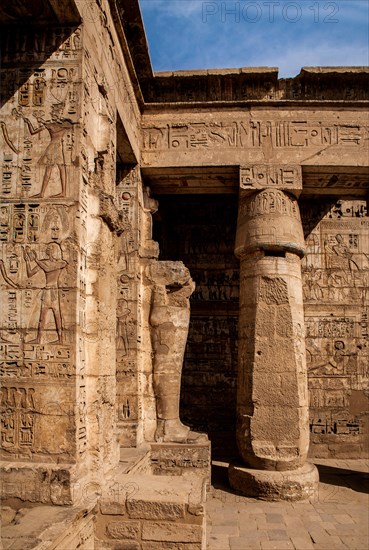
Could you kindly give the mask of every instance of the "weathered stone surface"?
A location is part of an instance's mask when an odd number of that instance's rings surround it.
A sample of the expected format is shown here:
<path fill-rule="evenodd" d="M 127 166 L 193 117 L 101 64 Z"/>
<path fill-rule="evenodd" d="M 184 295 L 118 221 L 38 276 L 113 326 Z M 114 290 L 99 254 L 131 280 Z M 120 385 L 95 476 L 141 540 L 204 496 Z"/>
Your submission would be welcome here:
<path fill-rule="evenodd" d="M 74 548 L 80 548 L 86 550 L 93 548 L 94 540 L 93 515 L 91 509 L 73 507 L 32 505 L 25 508 L 15 509 L 15 516 L 12 522 L 2 527 L 2 539 L 4 548 L 13 548 L 29 550 L 33 549 L 41 550 L 52 547 L 61 550 L 70 550 Z"/>
<path fill-rule="evenodd" d="M 313 464 L 305 463 L 302 467 L 287 471 L 280 472 L 276 471 L 259 470 L 252 468 L 247 468 L 241 465 L 233 464 L 229 465 L 229 479 L 232 487 L 244 494 L 264 500 L 269 500 L 273 501 L 284 500 L 296 501 L 305 500 L 315 501 L 318 489 L 319 477 L 317 469 Z"/>
<path fill-rule="evenodd" d="M 248 197 L 241 197 L 240 201 L 235 253 L 241 259 L 240 292 L 240 328 L 238 390 L 237 399 L 238 417 L 237 438 L 240 454 L 246 464 L 257 469 L 278 470 L 289 470 L 303 466 L 308 450 L 308 408 L 307 377 L 304 340 L 304 324 L 300 257 L 304 252 L 304 243 L 297 201 L 279 190 L 264 191 Z"/>
<path fill-rule="evenodd" d="M 158 522 L 146 522 L 143 526 L 142 537 L 143 540 L 177 542 L 201 542 L 202 538 L 202 530 L 201 526 L 196 526 L 180 523 Z"/>
<path fill-rule="evenodd" d="M 106 529 L 106 533 L 109 538 L 116 539 L 136 539 L 138 536 L 140 528 L 139 522 L 129 521 L 112 521 L 107 524 Z"/>
<path fill-rule="evenodd" d="M 35 503 L 66 505 L 70 504 L 81 497 L 81 484 L 76 481 L 73 473 L 75 472 L 74 468 L 69 465 L 59 467 L 51 464 L 44 464 L 40 463 L 33 465 L 14 462 L 3 464 L 1 475 L 1 493 L 3 498 L 19 498 L 23 501 L 27 501 Z"/>
<path fill-rule="evenodd" d="M 180 504 L 176 504 L 169 502 L 155 502 L 139 500 L 129 500 L 126 504 L 127 513 L 130 518 L 153 519 L 169 519 L 171 520 L 184 517 L 185 513 L 185 506 Z"/>
<path fill-rule="evenodd" d="M 200 444 L 184 445 L 166 444 L 151 444 L 151 451 L 150 455 L 152 472 L 156 475 L 179 475 L 190 472 L 201 476 L 210 482 L 211 466 L 210 442 Z"/>
<path fill-rule="evenodd" d="M 164 542 L 162 541 L 158 542 L 150 541 L 148 542 L 142 541 L 141 546 L 143 550 L 202 550 L 203 546 L 201 546 L 201 543 L 194 543 Z"/>
<path fill-rule="evenodd" d="M 136 541 L 125 541 L 119 540 L 121 541 L 103 541 L 95 538 L 94 545 L 94 550 L 141 550 L 141 544 Z"/>

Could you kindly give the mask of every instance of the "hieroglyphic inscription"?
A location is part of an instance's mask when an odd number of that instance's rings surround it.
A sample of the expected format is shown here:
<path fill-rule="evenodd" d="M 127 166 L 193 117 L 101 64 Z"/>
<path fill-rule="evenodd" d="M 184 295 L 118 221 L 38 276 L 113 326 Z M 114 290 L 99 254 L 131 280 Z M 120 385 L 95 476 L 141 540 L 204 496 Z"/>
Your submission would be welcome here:
<path fill-rule="evenodd" d="M 118 174 L 117 197 L 117 206 L 120 213 L 124 230 L 119 239 L 118 264 L 116 328 L 117 380 L 117 409 L 118 421 L 122 428 L 124 424 L 125 440 L 121 439 L 122 443 L 134 443 L 136 435 L 136 429 L 140 405 L 138 397 L 138 389 L 139 379 L 137 366 L 140 343 L 140 332 L 138 308 L 142 306 L 139 281 L 137 276 L 139 261 L 138 253 L 140 236 L 139 229 L 140 218 L 139 211 L 139 196 L 141 185 L 140 173 L 138 168 L 134 168 L 123 174 Z"/>
<path fill-rule="evenodd" d="M 1 392 L 2 396 L 1 401 L 1 436 L 2 446 L 4 450 L 18 450 L 24 448 L 32 448 L 34 445 L 35 433 L 34 429 L 35 421 L 35 406 L 34 397 L 35 389 L 31 387 L 2 387 Z"/>
<path fill-rule="evenodd" d="M 283 192 L 277 189 L 269 190 L 270 189 L 261 191 L 255 195 L 255 197 L 250 200 L 247 196 L 241 198 L 239 208 L 240 213 L 244 219 L 251 218 L 265 214 L 276 213 L 286 215 L 293 218 L 300 219 L 299 209 L 296 200 L 289 200 Z"/>
<path fill-rule="evenodd" d="M 50 29 L 50 33 L 29 31 L 20 36 L 16 30 L 13 36 L 8 35 L 2 50 L 2 59 L 3 63 L 1 71 L 3 105 L 0 116 L 0 142 L 3 153 L 1 160 L 1 192 L 6 196 L 27 198 L 59 195 L 64 197 L 73 190 L 69 187 L 74 181 L 74 172 L 73 163 L 76 157 L 76 135 L 75 127 L 78 122 L 80 110 L 81 69 L 79 60 L 81 55 L 79 29 Z M 15 68 L 19 61 L 28 62 L 29 67 Z M 27 52 L 26 43 L 30 38 L 33 46 Z M 54 51 L 49 43 L 50 36 L 54 36 Z M 40 58 L 39 66 L 33 56 Z M 39 50 L 35 51 L 35 44 L 39 45 Z M 55 51 L 57 43 L 60 49 Z"/>
<path fill-rule="evenodd" d="M 72 378 L 73 372 L 71 361 L 71 351 L 69 346 L 57 345 L 44 345 L 33 343 L 27 343 L 23 344 L 19 343 L 2 342 L 0 345 L 0 377 L 5 379 L 9 378 L 20 379 L 31 379 L 39 382 L 44 380 L 53 379 L 67 380 Z"/>
<path fill-rule="evenodd" d="M 3 198 L 0 214 L 0 287 L 1 295 L 0 326 L 0 374 L 2 381 L 2 414 L 3 452 L 7 459 L 45 460 L 45 456 L 58 454 L 60 460 L 69 460 L 73 454 L 75 445 L 70 415 L 57 412 L 58 404 L 68 402 L 74 409 L 76 362 L 81 363 L 75 352 L 75 315 L 77 299 L 77 282 L 81 277 L 76 240 L 79 229 L 79 174 L 78 157 L 81 73 L 81 29 L 53 28 L 47 31 L 14 29 L 13 33 L 2 32 L 2 66 L 1 70 L 3 106 L 0 115 L 0 193 Z"/>
<path fill-rule="evenodd" d="M 250 189 L 250 190 L 274 187 L 293 190 L 302 189 L 302 175 L 301 166 L 295 165 L 288 165 L 258 164 L 259 165 L 240 166 L 240 188 L 244 190 Z"/>
<path fill-rule="evenodd" d="M 325 443 L 325 438 L 337 436 L 334 444 L 338 446 L 350 437 L 368 438 L 363 420 L 365 412 L 355 401 L 367 387 L 369 376 L 369 344 L 368 323 L 369 301 L 369 242 L 368 231 L 369 223 L 366 213 L 366 204 L 360 201 L 341 201 L 327 209 L 321 220 L 306 237 L 306 257 L 302 260 L 303 286 L 305 309 L 307 357 L 309 373 L 309 383 L 311 427 L 313 442 Z M 312 205 L 302 206 L 304 220 Z"/>
<path fill-rule="evenodd" d="M 143 146 L 145 150 L 180 150 L 224 148 L 259 148 L 269 144 L 277 149 L 288 148 L 297 149 L 305 147 L 339 146 L 364 147 L 368 136 L 369 127 L 354 122 L 346 123 L 334 123 L 322 120 L 314 122 L 303 119 L 293 121 L 277 120 L 263 121 L 255 119 L 246 121 L 218 122 L 188 122 L 143 126 Z"/>

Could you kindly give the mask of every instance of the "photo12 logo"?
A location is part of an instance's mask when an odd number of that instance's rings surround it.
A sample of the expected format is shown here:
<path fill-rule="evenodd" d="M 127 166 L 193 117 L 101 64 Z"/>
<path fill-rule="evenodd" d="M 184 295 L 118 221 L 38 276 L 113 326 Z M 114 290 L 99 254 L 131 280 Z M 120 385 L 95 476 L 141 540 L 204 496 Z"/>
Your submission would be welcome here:
<path fill-rule="evenodd" d="M 339 4 L 336 2 L 319 2 L 321 1 L 309 2 L 304 0 L 299 2 L 279 1 L 265 1 L 261 2 L 247 1 L 226 1 L 222 2 L 212 1 L 206 1 L 202 3 L 202 19 L 203 23 L 207 23 L 217 21 L 223 23 L 239 23 L 243 22 L 252 23 L 257 23 L 261 21 L 272 23 L 279 19 L 289 23 L 296 23 L 304 18 L 308 18 L 315 23 L 338 23 Z"/>

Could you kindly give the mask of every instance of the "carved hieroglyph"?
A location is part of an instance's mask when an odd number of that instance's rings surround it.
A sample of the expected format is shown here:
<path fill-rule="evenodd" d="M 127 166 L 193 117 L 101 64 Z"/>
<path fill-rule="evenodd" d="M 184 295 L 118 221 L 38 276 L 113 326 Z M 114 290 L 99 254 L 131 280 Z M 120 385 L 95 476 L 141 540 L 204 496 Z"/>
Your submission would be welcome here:
<path fill-rule="evenodd" d="M 188 332 L 190 313 L 189 298 L 195 287 L 188 270 L 182 262 L 154 261 L 147 269 L 147 275 L 153 286 L 152 291 L 152 301 L 149 321 L 151 326 L 151 334 L 153 353 L 153 377 L 154 393 L 156 398 L 157 426 L 155 437 L 156 441 L 181 443 L 198 441 L 201 436 L 190 431 L 190 428 L 182 424 L 179 417 L 179 407 L 182 367 Z"/>
<path fill-rule="evenodd" d="M 79 169 L 76 162 L 78 156 L 81 76 L 81 29 L 58 28 L 9 38 L 13 46 L 4 52 L 2 74 L 4 104 L 2 108 L 0 137 L 2 177 L 1 184 L 2 205 L 0 210 L 2 255 L 1 268 L 0 356 L 2 385 L 2 455 L 5 459 L 17 461 L 73 463 L 83 456 L 86 448 L 86 424 L 83 391 L 82 387 L 76 407 L 76 382 L 84 367 L 83 355 L 75 351 L 81 349 L 80 336 L 76 330 L 75 312 L 79 293 L 83 291 L 83 261 L 76 237 L 80 230 L 79 183 Z M 30 59 L 27 43 L 37 46 Z"/>
<path fill-rule="evenodd" d="M 82 486 L 81 481 L 93 471 L 117 461 L 117 447 L 113 432 L 115 389 L 115 356 L 105 358 L 115 318 L 115 290 L 114 239 L 119 230 L 106 208 L 106 197 L 115 191 L 115 122 L 110 101 L 100 93 L 97 109 L 91 79 L 85 87 L 82 82 L 90 58 L 83 51 L 82 28 L 52 27 L 9 32 L 2 59 L 2 99 L 0 138 L 1 159 L 1 245 L 0 373 L 2 380 L 2 458 L 16 464 L 13 471 L 7 471 L 7 479 L 30 471 L 39 484 L 34 490 L 44 502 L 71 503 Z M 10 483 L 5 491 L 9 497 L 21 494 L 21 483 Z M 62 464 L 65 471 L 65 481 L 53 475 L 52 470 Z M 90 126 L 99 128 L 99 140 L 94 141 Z M 51 497 L 51 478 L 58 493 Z M 80 489 L 73 486 L 76 475 Z"/>
<path fill-rule="evenodd" d="M 311 451 L 312 456 L 328 456 L 332 451 L 339 456 L 365 456 L 367 451 L 368 432 L 367 413 L 368 409 L 369 345 L 368 317 L 369 311 L 369 243 L 368 230 L 369 226 L 365 202 L 341 200 L 333 206 L 328 202 L 320 204 L 320 209 L 315 205 L 307 203 L 302 208 L 303 218 L 307 227 L 306 255 L 302 262 L 302 267 L 306 330 L 307 363 L 309 380 Z"/>

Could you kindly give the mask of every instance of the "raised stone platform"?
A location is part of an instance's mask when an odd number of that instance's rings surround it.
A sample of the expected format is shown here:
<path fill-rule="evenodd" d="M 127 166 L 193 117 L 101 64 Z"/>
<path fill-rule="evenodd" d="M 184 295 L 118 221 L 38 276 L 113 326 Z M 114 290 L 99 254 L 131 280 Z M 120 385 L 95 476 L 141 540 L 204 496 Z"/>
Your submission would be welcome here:
<path fill-rule="evenodd" d="M 114 482 L 102 496 L 100 500 L 96 517 L 95 548 L 101 550 L 120 548 L 129 548 L 133 550 L 161 550 L 166 547 L 187 548 L 198 550 L 205 548 L 206 523 L 205 512 L 206 486 L 198 476 L 189 474 L 176 479 L 173 484 L 173 477 L 163 476 L 142 475 L 120 475 L 115 477 Z"/>
<path fill-rule="evenodd" d="M 198 445 L 154 444 L 152 452 L 148 446 L 138 449 L 122 449 L 120 465 L 105 481 L 93 480 L 78 484 L 78 493 L 74 495 L 77 502 L 75 506 L 48 506 L 36 501 L 40 498 L 39 475 L 33 485 L 25 487 L 22 498 L 12 498 L 10 488 L 5 486 L 9 494 L 2 507 L 2 550 L 125 550 L 161 550 L 165 548 L 174 548 L 182 550 L 201 550 L 205 549 L 206 529 L 205 507 L 207 488 L 210 478 L 210 443 Z M 48 492 L 45 497 L 47 503 L 51 500 Z"/>

